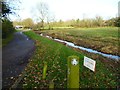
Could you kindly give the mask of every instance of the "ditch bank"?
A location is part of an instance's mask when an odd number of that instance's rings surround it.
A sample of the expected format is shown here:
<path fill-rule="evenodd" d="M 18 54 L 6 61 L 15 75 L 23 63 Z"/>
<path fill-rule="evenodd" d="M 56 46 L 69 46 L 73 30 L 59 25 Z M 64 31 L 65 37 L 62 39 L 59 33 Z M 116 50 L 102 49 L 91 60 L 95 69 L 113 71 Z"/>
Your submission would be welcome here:
<path fill-rule="evenodd" d="M 63 40 L 56 38 L 50 37 L 52 36 L 45 35 L 41 33 L 39 33 L 41 37 L 42 36 L 55 40 L 53 41 L 55 41 L 63 43 L 68 46 L 82 50 L 89 52 L 89 53 L 98 54 L 111 59 L 118 61 L 120 60 L 120 56 L 109 54 L 103 53 L 99 51 L 88 48 L 87 48 L 80 46 L 77 45 L 71 42 Z"/>
<path fill-rule="evenodd" d="M 61 30 L 57 31 L 57 30 L 49 31 L 45 30 L 47 31 L 35 31 L 34 29 L 35 32 L 39 34 L 40 33 L 44 34 L 45 35 L 51 36 L 51 37 L 66 41 L 71 42 L 78 46 L 82 46 L 83 47 L 92 49 L 103 53 L 108 54 L 119 56 L 120 56 L 119 49 L 118 50 L 119 45 L 117 44 L 119 44 L 117 36 L 115 37 L 111 35 L 107 34 L 108 33 L 103 31 L 101 34 L 100 32 L 100 35 L 95 34 L 93 35 L 91 34 L 96 33 L 94 31 L 91 33 L 85 31 L 81 32 L 83 31 L 79 31 L 79 32 L 75 30 L 74 32 L 74 30 L 70 31 L 72 30 L 68 31 L 70 30 L 66 31 L 67 30 L 63 31 L 59 31 Z M 105 37 L 104 35 L 105 33 Z"/>

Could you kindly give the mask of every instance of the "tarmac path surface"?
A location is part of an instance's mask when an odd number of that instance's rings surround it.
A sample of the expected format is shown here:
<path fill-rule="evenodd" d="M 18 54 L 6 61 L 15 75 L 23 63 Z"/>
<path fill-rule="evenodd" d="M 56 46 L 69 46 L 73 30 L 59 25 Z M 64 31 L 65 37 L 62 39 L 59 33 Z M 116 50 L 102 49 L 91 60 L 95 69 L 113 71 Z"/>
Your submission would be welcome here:
<path fill-rule="evenodd" d="M 35 49 L 34 41 L 30 39 L 25 35 L 21 32 L 16 32 L 15 34 L 14 32 L 14 37 L 12 41 L 6 46 L 2 48 L 2 86 L 3 90 L 5 88 L 10 88 L 11 86 L 12 85 L 13 85 L 16 79 L 17 78 L 18 78 L 21 73 L 25 68 L 29 61 L 30 56 L 34 53 L 33 52 Z"/>

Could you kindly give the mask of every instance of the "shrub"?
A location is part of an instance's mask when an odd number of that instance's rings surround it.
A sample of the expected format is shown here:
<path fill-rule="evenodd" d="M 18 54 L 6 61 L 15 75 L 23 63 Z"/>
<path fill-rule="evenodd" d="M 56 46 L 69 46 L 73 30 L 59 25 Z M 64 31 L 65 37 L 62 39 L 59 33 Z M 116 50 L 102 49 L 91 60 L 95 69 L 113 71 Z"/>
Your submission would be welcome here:
<path fill-rule="evenodd" d="M 15 27 L 14 29 L 12 22 L 6 18 L 2 20 L 2 38 L 6 38 L 10 35 L 8 34 L 12 34 L 15 30 Z"/>

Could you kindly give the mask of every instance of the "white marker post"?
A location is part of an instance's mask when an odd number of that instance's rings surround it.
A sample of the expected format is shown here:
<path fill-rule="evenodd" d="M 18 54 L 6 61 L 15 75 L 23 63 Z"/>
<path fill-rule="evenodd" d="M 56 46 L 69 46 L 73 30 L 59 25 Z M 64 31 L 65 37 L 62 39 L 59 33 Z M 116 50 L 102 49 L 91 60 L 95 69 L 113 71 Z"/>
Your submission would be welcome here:
<path fill-rule="evenodd" d="M 96 61 L 93 60 L 85 56 L 84 57 L 84 66 L 88 68 L 94 72 L 95 72 L 95 69 Z"/>

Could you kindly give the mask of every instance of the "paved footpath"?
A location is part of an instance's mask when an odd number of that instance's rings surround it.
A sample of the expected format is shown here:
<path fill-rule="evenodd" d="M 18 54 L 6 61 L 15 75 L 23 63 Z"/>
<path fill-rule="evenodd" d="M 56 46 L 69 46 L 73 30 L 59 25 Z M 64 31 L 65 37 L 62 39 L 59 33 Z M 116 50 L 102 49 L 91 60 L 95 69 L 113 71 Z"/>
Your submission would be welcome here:
<path fill-rule="evenodd" d="M 2 88 L 10 88 L 13 83 L 14 83 L 16 78 L 18 78 L 18 77 L 25 68 L 28 63 L 28 60 L 32 54 L 35 48 L 34 43 L 34 41 L 29 39 L 28 37 L 21 32 L 17 32 L 14 34 L 14 38 L 7 46 L 3 47 L 2 52 Z"/>

